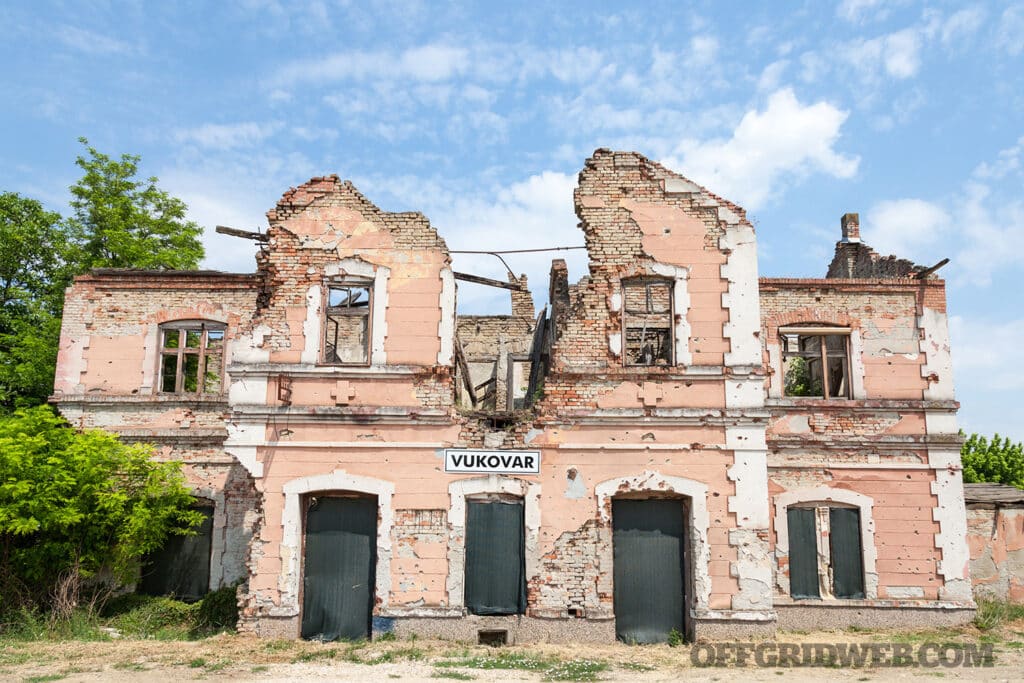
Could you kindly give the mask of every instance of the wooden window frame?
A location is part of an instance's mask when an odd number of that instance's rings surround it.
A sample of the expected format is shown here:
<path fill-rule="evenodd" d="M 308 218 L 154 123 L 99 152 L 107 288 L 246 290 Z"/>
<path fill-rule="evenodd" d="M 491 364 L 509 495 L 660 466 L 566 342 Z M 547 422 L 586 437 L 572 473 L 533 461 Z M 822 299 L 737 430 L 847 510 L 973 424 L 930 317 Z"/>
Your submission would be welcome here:
<path fill-rule="evenodd" d="M 676 367 L 675 290 L 675 282 L 669 279 L 649 277 L 623 279 L 620 283 L 622 307 L 621 348 L 624 367 L 635 368 L 664 367 Z M 656 363 L 630 363 L 627 351 L 627 338 L 630 327 L 626 290 L 630 287 L 641 286 L 648 287 L 652 285 L 658 285 L 667 287 L 669 299 L 668 332 L 669 362 L 665 365 L 660 365 Z M 649 290 L 647 290 L 648 308 L 650 303 Z"/>
<path fill-rule="evenodd" d="M 195 320 L 170 322 L 160 325 L 158 330 L 157 379 L 156 388 L 158 394 L 169 395 L 224 395 L 225 363 L 225 353 L 227 337 L 226 324 L 213 321 Z M 207 359 L 214 355 L 219 356 L 220 360 L 218 370 L 219 384 L 215 391 L 207 390 L 205 379 L 199 375 L 206 373 Z M 196 385 L 196 391 L 187 391 L 184 387 L 185 380 L 184 365 L 186 356 L 194 356 L 198 358 Z M 170 391 L 164 389 L 164 357 L 176 354 L 175 389 Z M 209 332 L 221 332 L 221 345 L 216 354 L 209 353 Z M 187 347 L 187 332 L 201 331 L 199 347 Z M 166 333 L 170 331 L 179 331 L 178 347 L 166 347 Z M 180 334 L 185 333 L 185 344 Z"/>
<path fill-rule="evenodd" d="M 373 324 L 375 297 L 375 280 L 366 278 L 354 277 L 327 281 L 324 288 L 322 329 L 321 336 L 320 363 L 324 365 L 355 367 L 368 367 L 372 365 L 373 342 Z M 330 321 L 330 298 L 332 289 L 339 289 L 346 287 L 355 287 L 367 289 L 368 299 L 364 314 L 361 310 L 359 315 L 365 315 L 366 320 L 365 361 L 357 362 L 349 362 L 328 359 L 328 336 Z M 337 349 L 337 336 L 334 343 Z"/>
<path fill-rule="evenodd" d="M 853 397 L 851 328 L 845 327 L 832 327 L 820 326 L 794 326 L 780 327 L 778 331 L 779 336 L 781 365 L 781 392 L 783 397 L 801 399 L 848 400 Z M 803 358 L 812 358 L 812 354 L 788 351 L 786 337 L 795 335 L 801 337 L 821 337 L 817 359 L 821 362 L 822 372 L 822 396 L 793 395 L 786 392 L 786 362 L 788 358 L 798 357 Z M 845 336 L 843 355 L 838 357 L 843 359 L 843 370 L 845 381 L 845 394 L 833 396 L 830 390 L 828 378 L 828 362 L 830 358 L 825 338 L 831 336 Z M 831 355 L 833 359 L 838 356 Z"/>

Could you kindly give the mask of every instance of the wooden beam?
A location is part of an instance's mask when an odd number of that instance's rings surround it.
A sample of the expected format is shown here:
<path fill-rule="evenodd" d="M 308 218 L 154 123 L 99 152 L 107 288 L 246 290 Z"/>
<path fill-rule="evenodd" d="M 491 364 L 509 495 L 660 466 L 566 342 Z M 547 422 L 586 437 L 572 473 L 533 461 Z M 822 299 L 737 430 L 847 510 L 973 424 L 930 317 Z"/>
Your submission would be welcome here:
<path fill-rule="evenodd" d="M 269 240 L 269 236 L 263 233 L 247 231 L 219 225 L 215 228 L 216 233 L 263 242 L 267 242 Z"/>
<path fill-rule="evenodd" d="M 930 275 L 945 265 L 949 263 L 950 259 L 948 258 L 944 258 L 936 264 L 917 273 L 915 277 L 919 279 L 926 279 Z"/>
<path fill-rule="evenodd" d="M 472 381 L 470 377 L 468 364 L 464 354 L 464 351 L 457 333 L 454 338 L 454 353 L 457 366 L 462 377 L 463 383 L 471 402 L 472 407 L 476 408 L 478 401 Z"/>
<path fill-rule="evenodd" d="M 523 286 L 516 283 L 510 283 L 479 276 L 458 272 L 453 273 L 455 279 L 484 285 L 518 291 L 528 291 Z"/>

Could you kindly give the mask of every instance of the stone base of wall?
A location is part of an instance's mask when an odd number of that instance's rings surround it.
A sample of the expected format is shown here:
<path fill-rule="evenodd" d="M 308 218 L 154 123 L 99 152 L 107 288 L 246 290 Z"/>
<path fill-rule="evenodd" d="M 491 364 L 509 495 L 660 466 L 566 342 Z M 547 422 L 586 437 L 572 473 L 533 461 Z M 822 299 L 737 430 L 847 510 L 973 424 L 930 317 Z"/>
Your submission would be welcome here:
<path fill-rule="evenodd" d="M 776 605 L 778 629 L 782 631 L 801 630 L 830 630 L 854 627 L 863 628 L 930 628 L 962 625 L 971 621 L 975 614 L 974 608 L 919 608 L 910 606 L 890 607 L 823 605 Z"/>
<path fill-rule="evenodd" d="M 409 617 L 395 618 L 392 623 L 395 635 L 402 639 L 415 637 L 478 643 L 481 630 L 507 630 L 507 644 L 517 644 L 543 642 L 552 643 L 586 642 L 591 643 L 606 643 L 615 642 L 615 620 L 579 619 L 547 619 L 523 616 L 482 616 L 468 615 L 463 617 L 449 618 Z"/>

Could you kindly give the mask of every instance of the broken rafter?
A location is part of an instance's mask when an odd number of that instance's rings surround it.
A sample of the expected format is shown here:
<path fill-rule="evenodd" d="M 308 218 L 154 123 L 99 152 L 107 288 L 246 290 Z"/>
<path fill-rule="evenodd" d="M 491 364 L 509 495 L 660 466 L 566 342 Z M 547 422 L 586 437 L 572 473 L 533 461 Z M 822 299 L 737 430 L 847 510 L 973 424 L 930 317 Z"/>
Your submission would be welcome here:
<path fill-rule="evenodd" d="M 454 339 L 454 353 L 457 366 L 472 407 L 476 407 L 478 401 L 469 371 L 468 365 L 461 342 L 456 332 Z"/>
<path fill-rule="evenodd" d="M 269 236 L 263 233 L 247 231 L 219 225 L 215 229 L 216 233 L 248 239 L 261 242 L 266 242 L 269 240 Z"/>
<path fill-rule="evenodd" d="M 458 272 L 453 273 L 455 279 L 484 285 L 518 291 L 528 291 L 525 287 L 516 283 L 510 283 L 474 275 Z"/>
<path fill-rule="evenodd" d="M 919 279 L 926 279 L 930 275 L 945 265 L 949 263 L 950 259 L 949 258 L 945 258 L 940 261 L 934 265 L 919 272 L 914 276 Z"/>

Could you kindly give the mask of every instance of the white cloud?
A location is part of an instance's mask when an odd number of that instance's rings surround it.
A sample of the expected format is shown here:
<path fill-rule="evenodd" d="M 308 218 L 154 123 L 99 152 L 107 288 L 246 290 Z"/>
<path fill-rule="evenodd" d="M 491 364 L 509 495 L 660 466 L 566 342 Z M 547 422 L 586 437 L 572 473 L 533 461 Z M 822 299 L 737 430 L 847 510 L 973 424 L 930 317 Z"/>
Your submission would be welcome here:
<path fill-rule="evenodd" d="M 243 122 L 228 124 L 216 124 L 208 123 L 192 128 L 175 130 L 174 139 L 180 143 L 193 143 L 202 147 L 221 150 L 252 146 L 266 139 L 282 128 L 282 124 L 275 122 L 265 123 Z"/>
<path fill-rule="evenodd" d="M 1024 6 L 1017 4 L 1012 4 L 1001 14 L 997 36 L 997 44 L 1011 56 L 1017 56 L 1024 52 Z"/>
<path fill-rule="evenodd" d="M 985 385 L 998 390 L 1024 390 L 1024 373 L 1007 371 L 1007 359 L 1019 357 L 1021 341 L 1024 337 L 1024 319 L 994 321 L 960 316 L 951 316 L 949 321 L 955 371 L 958 378 L 981 375 L 985 377 Z"/>
<path fill-rule="evenodd" d="M 108 36 L 81 28 L 67 25 L 61 25 L 55 31 L 55 38 L 67 46 L 92 55 L 111 54 L 125 54 L 135 51 L 134 45 L 128 42 L 115 39 Z"/>
<path fill-rule="evenodd" d="M 918 199 L 885 200 L 874 205 L 866 214 L 862 230 L 863 240 L 882 255 L 891 254 L 912 260 L 923 260 L 923 256 L 932 257 L 931 248 L 943 241 L 952 224 L 948 213 L 938 205 Z"/>
<path fill-rule="evenodd" d="M 280 69 L 271 77 L 269 83 L 276 89 L 284 88 L 305 83 L 320 83 L 351 80 L 355 81 L 380 79 L 431 82 L 442 81 L 466 70 L 470 66 L 469 53 L 467 49 L 439 44 L 427 44 L 398 52 L 385 50 L 340 52 L 321 58 L 291 62 Z"/>
<path fill-rule="evenodd" d="M 843 0 L 836 9 L 836 15 L 850 22 L 859 22 L 864 15 L 874 14 L 876 18 L 882 18 L 887 12 L 885 11 L 884 0 Z"/>
<path fill-rule="evenodd" d="M 764 68 L 758 80 L 757 87 L 759 91 L 773 91 L 778 89 L 783 74 L 789 63 L 788 60 L 782 59 L 771 63 Z"/>
<path fill-rule="evenodd" d="M 940 35 L 942 43 L 948 47 L 952 47 L 958 41 L 966 39 L 976 33 L 981 26 L 985 18 L 985 10 L 981 7 L 973 7 L 960 10 L 951 15 L 941 26 Z"/>
<path fill-rule="evenodd" d="M 1015 145 L 1000 151 L 997 156 L 997 160 L 991 163 L 985 162 L 978 165 L 974 171 L 974 177 L 983 180 L 999 180 L 1012 173 L 1018 173 L 1022 172 L 1021 158 L 1024 154 L 1024 136 L 1021 136 Z"/>
<path fill-rule="evenodd" d="M 749 210 L 756 210 L 778 195 L 788 183 L 798 182 L 812 173 L 822 173 L 839 178 L 851 178 L 856 172 L 860 160 L 856 157 L 846 156 L 835 150 L 841 127 L 849 114 L 826 102 L 819 102 L 805 106 L 798 101 L 792 90 L 787 88 L 771 94 L 764 112 L 749 110 L 736 127 L 731 138 L 706 141 L 687 140 L 680 144 L 664 163 L 710 188 L 716 193 L 739 203 Z"/>
<path fill-rule="evenodd" d="M 916 75 L 921 65 L 920 51 L 921 47 L 921 37 L 917 28 L 909 28 L 870 39 L 856 39 L 841 50 L 840 58 L 850 64 L 860 73 L 862 78 L 873 81 L 880 72 L 897 79 L 906 79 Z"/>

